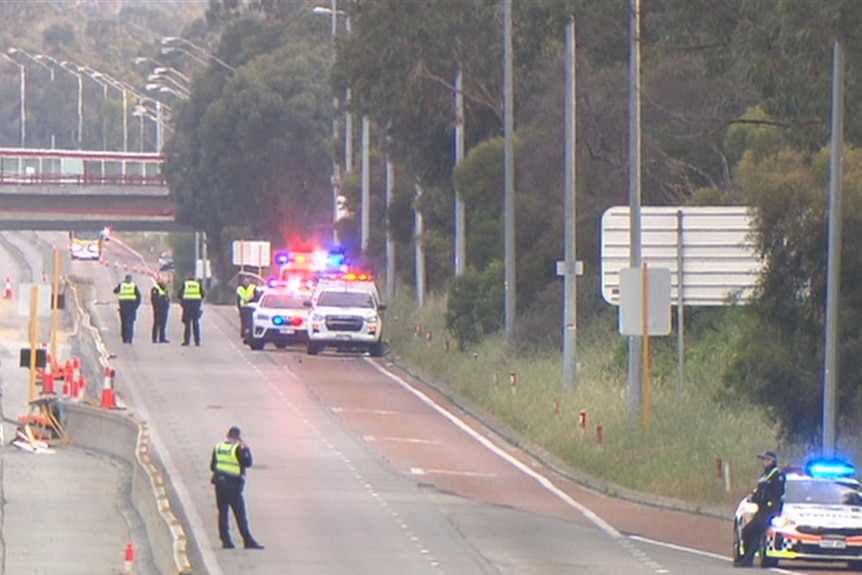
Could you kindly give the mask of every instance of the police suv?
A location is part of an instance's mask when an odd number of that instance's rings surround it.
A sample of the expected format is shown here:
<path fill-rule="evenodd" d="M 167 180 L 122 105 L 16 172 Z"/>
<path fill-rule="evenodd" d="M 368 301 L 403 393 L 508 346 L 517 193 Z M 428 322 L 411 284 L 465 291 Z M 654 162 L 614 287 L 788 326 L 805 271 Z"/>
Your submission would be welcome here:
<path fill-rule="evenodd" d="M 862 570 L 862 486 L 855 477 L 855 467 L 841 460 L 812 460 L 804 468 L 790 467 L 786 469 L 785 494 L 781 513 L 771 519 L 757 552 L 760 567 L 775 567 L 779 562 L 788 560 L 846 562 L 852 570 Z M 735 564 L 742 559 L 742 529 L 757 511 L 757 505 L 746 498 L 739 502 L 734 516 L 732 553 Z"/>
<path fill-rule="evenodd" d="M 309 299 L 310 292 L 288 288 L 284 286 L 277 285 L 266 290 L 258 302 L 252 304 L 255 308 L 253 312 L 251 332 L 246 336 L 246 342 L 252 350 L 262 350 L 267 343 L 272 343 L 281 350 L 290 344 L 306 342 L 307 337 L 306 324 L 307 310 L 303 304 Z"/>
<path fill-rule="evenodd" d="M 386 304 L 382 303 L 376 286 L 369 276 L 363 274 L 346 273 L 333 274 L 321 279 L 311 299 L 307 304 L 309 311 L 306 327 L 307 333 L 307 354 L 316 355 L 327 348 L 333 348 L 339 351 L 353 351 L 368 352 L 371 356 L 378 357 L 384 355 L 385 345 L 382 335 L 383 329 L 382 313 L 386 308 Z"/>

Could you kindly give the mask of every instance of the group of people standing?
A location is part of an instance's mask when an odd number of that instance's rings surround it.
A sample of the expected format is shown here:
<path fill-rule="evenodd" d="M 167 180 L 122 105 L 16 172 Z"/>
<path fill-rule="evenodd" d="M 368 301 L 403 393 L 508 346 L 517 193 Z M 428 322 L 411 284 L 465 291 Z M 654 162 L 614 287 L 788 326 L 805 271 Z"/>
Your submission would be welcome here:
<path fill-rule="evenodd" d="M 182 346 L 189 346 L 193 339 L 196 346 L 200 346 L 201 340 L 200 318 L 202 314 L 202 303 L 205 293 L 201 281 L 195 278 L 192 273 L 188 273 L 177 294 L 182 308 L 183 338 Z M 127 274 L 124 279 L 113 290 L 118 297 L 122 342 L 132 345 L 134 337 L 134 325 L 142 299 L 141 291 L 134 282 L 131 275 Z M 152 343 L 169 343 L 167 336 L 167 323 L 171 300 L 166 281 L 159 278 L 149 293 L 153 311 Z"/>

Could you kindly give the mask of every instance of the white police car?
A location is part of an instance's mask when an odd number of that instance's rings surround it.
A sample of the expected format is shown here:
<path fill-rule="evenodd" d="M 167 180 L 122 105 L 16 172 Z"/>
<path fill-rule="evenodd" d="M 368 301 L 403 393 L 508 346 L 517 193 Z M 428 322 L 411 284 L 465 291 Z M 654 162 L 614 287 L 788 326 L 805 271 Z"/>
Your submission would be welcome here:
<path fill-rule="evenodd" d="M 382 313 L 387 307 L 381 301 L 376 286 L 368 275 L 353 273 L 345 273 L 322 278 L 313 296 L 307 304 L 309 308 L 307 331 L 307 354 L 316 355 L 327 348 L 333 348 L 339 351 L 353 351 L 368 352 L 371 356 L 380 357 L 385 353 L 385 343 L 382 336 L 383 330 L 383 320 Z"/>
<path fill-rule="evenodd" d="M 793 560 L 811 561 L 846 562 L 851 569 L 862 570 L 862 485 L 854 478 L 855 468 L 849 463 L 834 458 L 810 461 L 804 468 L 790 467 L 785 469 L 786 480 L 783 507 L 780 514 L 772 518 L 757 551 L 760 567 L 775 567 L 780 562 Z M 735 564 L 740 562 L 743 553 L 741 532 L 744 526 L 757 511 L 757 505 L 746 498 L 739 503 L 734 516 L 732 553 Z"/>
<path fill-rule="evenodd" d="M 251 331 L 246 337 L 246 342 L 252 350 L 262 350 L 267 343 L 272 343 L 278 348 L 282 349 L 291 344 L 305 342 L 307 338 L 306 321 L 308 311 L 303 304 L 310 298 L 309 292 L 278 286 L 266 290 L 257 302 L 253 306 L 252 327 Z"/>

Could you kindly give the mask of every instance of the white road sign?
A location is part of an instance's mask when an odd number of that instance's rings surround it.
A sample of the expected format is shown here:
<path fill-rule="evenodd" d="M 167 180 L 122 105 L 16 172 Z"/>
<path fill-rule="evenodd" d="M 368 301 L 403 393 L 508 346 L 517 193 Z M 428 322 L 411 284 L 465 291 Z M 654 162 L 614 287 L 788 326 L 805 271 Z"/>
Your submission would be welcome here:
<path fill-rule="evenodd" d="M 733 303 L 745 303 L 751 298 L 763 264 L 754 251 L 752 218 L 746 206 L 699 207 L 641 207 L 642 261 L 652 268 L 668 268 L 671 272 L 671 302 L 678 303 L 680 283 L 684 306 L 718 306 Z M 610 207 L 602 216 L 601 255 L 602 297 L 610 304 L 619 306 L 620 270 L 630 267 L 630 241 L 629 206 Z"/>
<path fill-rule="evenodd" d="M 235 240 L 232 244 L 232 261 L 233 265 L 241 266 L 268 267 L 271 263 L 271 244 L 267 241 L 255 241 Z"/>

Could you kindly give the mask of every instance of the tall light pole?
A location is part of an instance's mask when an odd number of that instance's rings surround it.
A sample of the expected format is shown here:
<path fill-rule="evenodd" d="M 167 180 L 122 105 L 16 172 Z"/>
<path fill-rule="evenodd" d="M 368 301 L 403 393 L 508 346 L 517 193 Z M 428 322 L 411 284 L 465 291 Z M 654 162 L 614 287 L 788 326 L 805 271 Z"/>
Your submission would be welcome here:
<path fill-rule="evenodd" d="M 641 234 L 641 69 L 640 35 L 641 31 L 641 0 L 630 0 L 631 11 L 630 18 L 629 111 L 629 190 L 630 224 L 630 268 L 640 269 L 642 265 Z M 628 393 L 629 416 L 634 422 L 643 409 L 642 395 L 643 385 L 643 336 L 629 336 Z"/>
<path fill-rule="evenodd" d="M 514 180 L 514 147 L 513 143 L 514 131 L 513 98 L 512 12 L 512 0 L 504 0 L 504 192 L 504 239 L 505 277 L 504 284 L 505 306 L 505 332 L 507 344 L 511 345 L 514 340 L 514 333 L 516 309 L 515 231 Z"/>
<path fill-rule="evenodd" d="M 456 276 L 464 274 L 466 263 L 466 240 L 465 236 L 466 220 L 466 214 L 465 205 L 456 186 L 455 193 L 455 230 L 454 271 Z M 459 166 L 464 157 L 464 122 L 463 81 L 462 68 L 459 61 L 456 75 L 454 96 L 455 112 L 455 166 Z"/>
<path fill-rule="evenodd" d="M 198 62 L 208 66 L 212 61 L 232 73 L 236 70 L 235 68 L 209 51 L 197 45 L 182 37 L 161 37 L 162 53 L 169 53 L 173 51 L 182 51 Z"/>
<path fill-rule="evenodd" d="M 19 111 L 20 123 L 20 147 L 25 149 L 26 145 L 26 78 L 27 78 L 25 65 L 16 61 L 5 54 L 2 54 L 4 58 L 19 68 L 19 101 L 20 107 Z"/>
<path fill-rule="evenodd" d="M 337 34 L 337 0 L 331 0 L 331 6 L 329 9 L 322 7 L 314 7 L 311 11 L 315 14 L 326 14 L 330 15 L 331 58 L 331 65 L 334 65 L 336 53 L 335 48 L 335 41 Z M 338 221 L 338 200 L 340 193 L 340 168 L 336 157 L 333 153 L 332 173 L 331 176 L 333 211 L 333 225 Z M 338 138 L 338 121 L 335 113 L 333 113 L 331 137 L 334 143 Z M 335 112 L 338 108 L 338 98 L 333 96 L 332 101 L 333 111 Z M 340 242 L 335 229 L 333 226 L 333 240 L 336 245 Z"/>
<path fill-rule="evenodd" d="M 67 61 L 63 61 L 59 63 L 60 67 L 67 71 L 75 77 L 77 81 L 77 145 L 78 149 L 82 149 L 83 139 L 83 77 L 82 73 L 78 71 L 78 67 L 74 63 Z"/>

